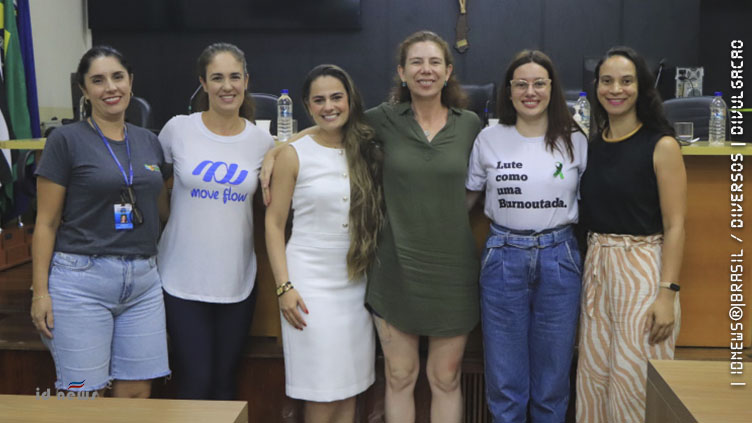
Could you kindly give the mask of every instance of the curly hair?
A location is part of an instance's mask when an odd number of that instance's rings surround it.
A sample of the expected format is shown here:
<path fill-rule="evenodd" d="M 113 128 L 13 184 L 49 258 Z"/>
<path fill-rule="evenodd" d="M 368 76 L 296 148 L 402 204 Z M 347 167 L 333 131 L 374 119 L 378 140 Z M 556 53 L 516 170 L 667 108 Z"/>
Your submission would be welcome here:
<path fill-rule="evenodd" d="M 446 66 L 454 65 L 454 61 L 450 48 L 447 42 L 434 32 L 423 30 L 414 33 L 407 37 L 398 47 L 397 59 L 399 66 L 405 68 L 408 52 L 411 46 L 420 42 L 432 42 L 436 44 L 442 52 Z M 462 89 L 458 80 L 453 71 L 441 92 L 441 101 L 444 106 L 451 107 L 465 108 L 468 104 L 468 98 L 466 93 Z M 394 82 L 395 84 L 390 93 L 389 101 L 393 103 L 407 102 L 411 101 L 411 95 L 408 87 L 404 87 L 398 73 L 396 74 Z"/>
<path fill-rule="evenodd" d="M 571 137 L 572 133 L 580 130 L 569 112 L 564 95 L 561 82 L 550 58 L 542 52 L 537 50 L 524 50 L 516 54 L 508 66 L 503 80 L 500 84 L 497 101 L 497 113 L 500 123 L 507 125 L 515 125 L 517 120 L 517 113 L 511 99 L 511 81 L 517 68 L 528 63 L 534 63 L 540 65 L 546 70 L 551 81 L 551 90 L 549 103 L 546 111 L 548 120 L 547 128 L 544 140 L 548 150 L 553 151 L 560 148 L 557 140 L 561 139 L 571 160 L 574 160 L 574 149 Z"/>
<path fill-rule="evenodd" d="M 655 87 L 655 80 L 644 58 L 633 49 L 625 46 L 620 46 L 609 49 L 599 61 L 594 71 L 593 91 L 597 98 L 598 87 L 600 83 L 600 70 L 603 63 L 610 58 L 617 55 L 624 57 L 634 64 L 636 72 L 638 92 L 636 106 L 637 118 L 646 127 L 665 135 L 675 136 L 674 130 L 667 120 L 663 108 L 662 100 L 658 91 Z M 597 100 L 592 102 L 591 133 L 596 134 L 601 133 L 608 124 L 608 115 L 602 104 Z"/>
<path fill-rule="evenodd" d="M 206 81 L 206 76 L 207 68 L 217 54 L 224 53 L 230 53 L 236 60 L 242 64 L 244 75 L 248 76 L 247 65 L 244 52 L 235 45 L 228 43 L 215 43 L 206 47 L 199 56 L 197 62 L 197 73 L 201 81 Z M 243 90 L 244 98 L 239 110 L 239 115 L 250 121 L 255 123 L 255 104 L 251 95 L 247 90 Z M 194 110 L 199 111 L 205 111 L 209 109 L 209 100 L 208 95 L 203 89 L 198 92 L 196 97 Z"/>
<path fill-rule="evenodd" d="M 303 101 L 308 112 L 311 86 L 316 79 L 326 76 L 335 78 L 341 82 L 348 96 L 349 116 L 343 128 L 343 142 L 348 166 L 350 181 L 350 201 L 349 220 L 350 246 L 347 255 L 347 266 L 350 279 L 364 274 L 374 259 L 379 231 L 384 220 L 383 201 L 381 178 L 381 168 L 383 160 L 383 154 L 374 139 L 374 130 L 366 124 L 361 97 L 348 73 L 338 66 L 329 64 L 323 64 L 313 68 L 306 77 L 301 92 Z"/>

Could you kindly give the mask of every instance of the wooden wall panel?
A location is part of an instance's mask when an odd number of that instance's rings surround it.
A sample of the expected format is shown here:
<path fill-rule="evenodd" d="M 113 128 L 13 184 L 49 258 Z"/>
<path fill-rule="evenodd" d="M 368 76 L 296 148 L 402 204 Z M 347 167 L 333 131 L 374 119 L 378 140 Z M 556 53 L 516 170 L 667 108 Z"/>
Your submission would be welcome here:
<path fill-rule="evenodd" d="M 198 31 L 182 33 L 160 32 L 139 33 L 96 30 L 91 33 L 95 44 L 110 44 L 122 50 L 135 68 L 134 92 L 151 103 L 156 127 L 161 127 L 172 115 L 186 113 L 189 97 L 199 84 L 194 70 L 196 58 L 204 47 L 212 42 L 225 41 L 235 43 L 246 52 L 249 66 L 251 91 L 277 94 L 283 88 L 289 88 L 295 103 L 295 118 L 301 120 L 301 129 L 309 122 L 298 96 L 304 76 L 313 66 L 323 63 L 335 63 L 349 71 L 363 95 L 365 104 L 370 108 L 385 100 L 396 69 L 395 54 L 399 42 L 407 35 L 417 30 L 430 29 L 454 44 L 458 9 L 458 1 L 412 0 L 362 0 L 362 29 L 358 31 L 320 31 L 306 30 L 284 31 Z M 700 29 L 696 22 L 700 0 L 670 0 L 668 8 L 658 5 L 666 2 L 619 0 L 502 0 L 473 0 L 468 2 L 469 49 L 464 55 L 453 50 L 456 61 L 455 71 L 463 81 L 470 83 L 499 82 L 506 66 L 515 52 L 525 48 L 542 48 L 554 58 L 566 89 L 580 90 L 582 82 L 582 56 L 602 55 L 609 46 L 626 43 L 653 56 L 667 56 L 675 63 L 688 63 L 697 59 L 697 41 Z M 211 13 L 232 13 L 232 10 L 216 10 Z"/>
<path fill-rule="evenodd" d="M 681 277 L 682 326 L 678 342 L 679 346 L 702 346 L 729 347 L 730 336 L 728 311 L 730 306 L 730 254 L 737 251 L 744 246 L 731 238 L 732 233 L 748 243 L 752 234 L 748 227 L 752 224 L 752 217 L 746 216 L 746 227 L 742 230 L 730 230 L 730 156 L 684 156 L 687 169 L 688 187 L 685 249 Z M 745 346 L 751 345 L 752 320 L 747 306 L 745 318 Z M 745 263 L 749 263 L 752 250 L 747 250 Z M 746 169 L 743 174 L 747 181 L 752 173 Z M 744 205 L 751 204 L 747 200 Z"/>

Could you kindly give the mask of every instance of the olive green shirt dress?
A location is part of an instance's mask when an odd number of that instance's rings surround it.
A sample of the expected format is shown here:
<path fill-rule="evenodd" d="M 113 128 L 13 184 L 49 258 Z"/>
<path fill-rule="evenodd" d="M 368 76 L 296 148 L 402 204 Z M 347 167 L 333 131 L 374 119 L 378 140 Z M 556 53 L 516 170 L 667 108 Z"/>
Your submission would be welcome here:
<path fill-rule="evenodd" d="M 481 121 L 473 112 L 456 108 L 449 108 L 446 126 L 429 143 L 415 118 L 409 103 L 383 104 L 366 112 L 367 120 L 376 132 L 376 138 L 383 144 L 384 154 L 383 184 L 387 219 L 380 236 L 375 260 L 368 273 L 366 302 L 371 310 L 401 331 L 412 334 L 444 337 L 465 334 L 471 331 L 479 321 L 478 259 L 465 202 L 465 182 L 469 157 L 474 140 L 481 127 Z"/>

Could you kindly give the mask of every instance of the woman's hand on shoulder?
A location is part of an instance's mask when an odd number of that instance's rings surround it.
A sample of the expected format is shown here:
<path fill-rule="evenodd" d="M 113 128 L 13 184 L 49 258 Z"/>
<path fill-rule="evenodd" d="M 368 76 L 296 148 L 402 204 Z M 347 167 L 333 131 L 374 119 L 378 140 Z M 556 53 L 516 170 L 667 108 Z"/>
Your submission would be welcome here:
<path fill-rule="evenodd" d="M 271 203 L 271 193 L 270 188 L 271 180 L 276 159 L 282 149 L 291 143 L 313 132 L 317 127 L 314 126 L 297 133 L 291 137 L 287 142 L 280 143 L 271 149 L 265 154 L 259 176 L 260 183 L 262 190 L 264 205 L 267 206 Z"/>
<path fill-rule="evenodd" d="M 306 323 L 300 312 L 309 313 L 307 308 L 302 298 L 296 289 L 292 288 L 283 294 L 278 298 L 280 311 L 286 320 L 295 328 L 302 331 L 306 325 Z"/>

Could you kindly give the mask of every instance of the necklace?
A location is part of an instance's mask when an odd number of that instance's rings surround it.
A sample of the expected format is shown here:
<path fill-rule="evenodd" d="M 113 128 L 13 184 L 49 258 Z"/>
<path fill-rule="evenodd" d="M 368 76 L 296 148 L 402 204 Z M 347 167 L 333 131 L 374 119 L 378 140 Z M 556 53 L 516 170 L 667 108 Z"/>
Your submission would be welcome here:
<path fill-rule="evenodd" d="M 637 127 L 625 135 L 618 137 L 613 137 L 608 134 L 611 131 L 609 127 L 605 128 L 602 134 L 602 139 L 607 142 L 617 142 L 625 140 L 629 138 L 639 131 L 642 128 L 643 124 L 641 121 L 637 126 Z"/>
<path fill-rule="evenodd" d="M 425 130 L 424 128 L 423 132 L 426 137 L 429 137 L 430 136 L 430 132 L 429 130 Z"/>

